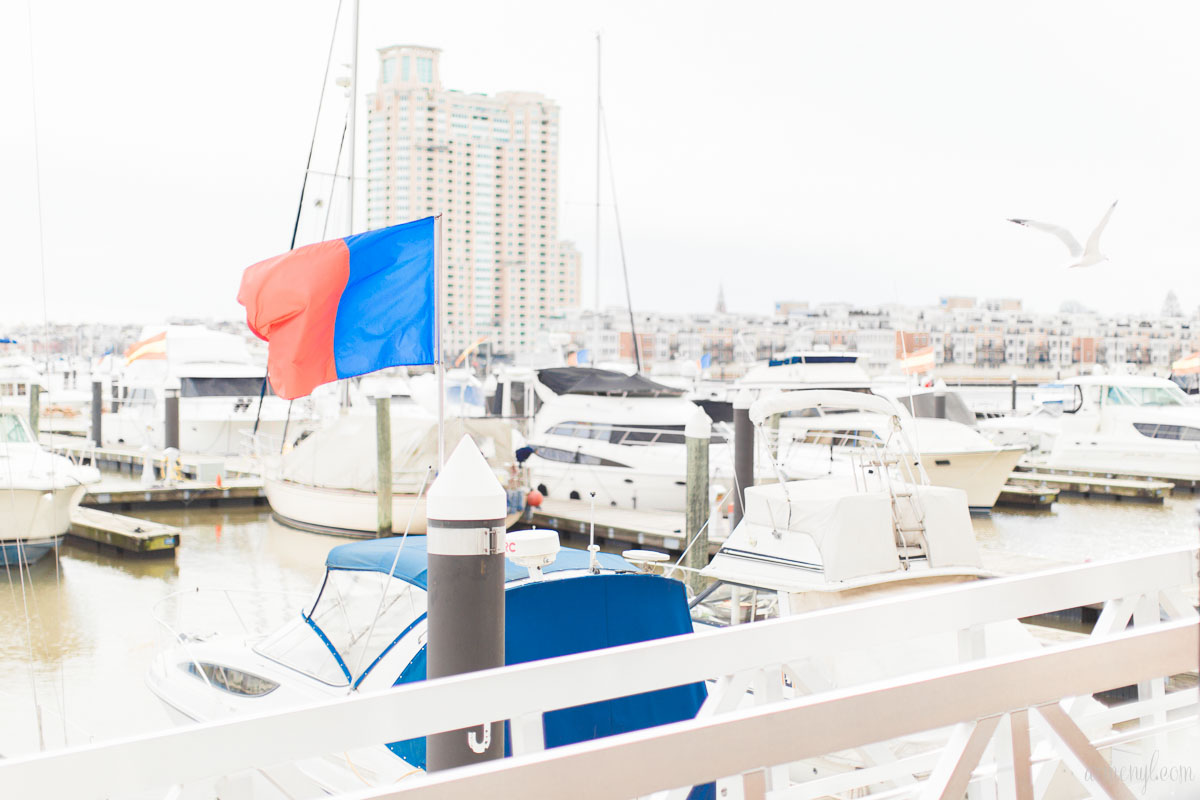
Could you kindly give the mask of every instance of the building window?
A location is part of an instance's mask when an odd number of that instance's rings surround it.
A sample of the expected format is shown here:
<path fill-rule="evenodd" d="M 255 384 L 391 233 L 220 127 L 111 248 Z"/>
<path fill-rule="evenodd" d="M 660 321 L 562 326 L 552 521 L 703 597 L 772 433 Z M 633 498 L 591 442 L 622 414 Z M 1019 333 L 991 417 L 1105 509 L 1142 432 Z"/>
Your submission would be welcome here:
<path fill-rule="evenodd" d="M 417 57 L 417 70 L 419 82 L 427 84 L 432 83 L 432 58 Z"/>

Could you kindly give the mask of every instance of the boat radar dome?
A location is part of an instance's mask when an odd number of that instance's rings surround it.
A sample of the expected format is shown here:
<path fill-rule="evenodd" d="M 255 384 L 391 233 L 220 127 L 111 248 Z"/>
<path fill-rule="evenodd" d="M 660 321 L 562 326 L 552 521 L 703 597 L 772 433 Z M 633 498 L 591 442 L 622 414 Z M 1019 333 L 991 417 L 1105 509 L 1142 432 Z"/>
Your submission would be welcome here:
<path fill-rule="evenodd" d="M 529 570 L 531 579 L 539 581 L 543 578 L 542 569 L 554 562 L 560 547 L 557 531 L 542 529 L 533 529 L 509 532 L 506 537 L 505 554 L 510 561 Z"/>
<path fill-rule="evenodd" d="M 669 560 L 669 555 L 665 553 L 654 551 L 637 549 L 623 551 L 622 556 L 629 562 L 644 568 L 650 564 L 664 562 Z"/>

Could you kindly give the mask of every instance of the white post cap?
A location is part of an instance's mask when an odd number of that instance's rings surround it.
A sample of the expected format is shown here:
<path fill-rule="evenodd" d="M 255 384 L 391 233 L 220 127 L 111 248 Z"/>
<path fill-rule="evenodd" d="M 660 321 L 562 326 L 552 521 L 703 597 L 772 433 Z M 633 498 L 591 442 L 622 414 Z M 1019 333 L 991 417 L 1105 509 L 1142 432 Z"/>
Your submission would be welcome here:
<path fill-rule="evenodd" d="M 444 467 L 429 489 L 426 503 L 427 517 L 432 520 L 451 521 L 490 521 L 505 518 L 507 509 L 507 496 L 484 456 L 469 435 L 464 435 L 446 462 Z"/>
<path fill-rule="evenodd" d="M 748 389 L 742 388 L 735 394 L 732 405 L 733 409 L 749 409 L 754 401 L 754 394 Z"/>
<path fill-rule="evenodd" d="M 686 438 L 710 439 L 712 432 L 712 421 L 703 408 L 697 406 L 685 425 L 684 433 Z"/>

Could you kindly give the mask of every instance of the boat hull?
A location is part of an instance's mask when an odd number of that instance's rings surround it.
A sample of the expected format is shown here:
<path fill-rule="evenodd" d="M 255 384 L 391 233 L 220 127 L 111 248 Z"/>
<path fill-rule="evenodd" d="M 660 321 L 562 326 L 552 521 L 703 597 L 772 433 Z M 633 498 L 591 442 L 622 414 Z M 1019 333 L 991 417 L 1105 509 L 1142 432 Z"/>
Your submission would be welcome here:
<path fill-rule="evenodd" d="M 264 490 L 274 515 L 284 524 L 300 529 L 320 533 L 358 537 L 373 537 L 377 535 L 378 503 L 375 493 L 319 487 L 271 478 L 264 480 Z M 427 532 L 426 505 L 424 496 L 397 493 L 392 497 L 392 532 L 399 533 L 423 534 Z M 505 526 L 515 523 L 523 509 L 509 509 Z"/>
<path fill-rule="evenodd" d="M 59 545 L 63 537 L 58 536 L 41 539 L 20 539 L 0 541 L 0 564 L 15 566 L 32 564 L 38 561 Z"/>
<path fill-rule="evenodd" d="M 993 507 L 1013 470 L 1026 451 L 1022 446 L 985 451 L 947 452 L 921 452 L 921 461 L 932 485 L 962 489 L 967 495 L 968 505 L 971 511 L 988 511 Z"/>
<path fill-rule="evenodd" d="M 18 539 L 36 542 L 60 537 L 66 533 L 70 525 L 71 512 L 86 492 L 86 486 L 74 485 L 51 489 L 29 488 L 10 488 L 0 489 L 0 542 L 6 545 Z"/>

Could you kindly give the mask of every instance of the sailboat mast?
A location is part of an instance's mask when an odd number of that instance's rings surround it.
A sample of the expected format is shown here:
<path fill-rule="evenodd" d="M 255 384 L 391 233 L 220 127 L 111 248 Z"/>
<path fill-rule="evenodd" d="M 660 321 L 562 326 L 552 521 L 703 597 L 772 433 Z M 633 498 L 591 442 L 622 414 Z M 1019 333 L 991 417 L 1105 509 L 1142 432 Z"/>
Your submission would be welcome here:
<path fill-rule="evenodd" d="M 359 0 L 353 0 L 351 14 L 351 65 L 349 93 L 349 105 L 346 130 L 348 140 L 347 191 L 347 235 L 354 235 L 355 163 L 356 123 L 357 101 L 357 76 L 359 25 Z M 340 406 L 343 413 L 348 413 L 350 404 L 350 390 L 349 381 L 342 381 Z"/>
<path fill-rule="evenodd" d="M 594 280 L 594 298 L 593 341 L 588 366 L 596 366 L 600 349 L 600 233 L 601 211 L 601 139 L 602 131 L 601 78 L 602 48 L 601 35 L 598 31 L 596 38 L 596 143 L 595 153 L 594 256 L 595 271 Z"/>
<path fill-rule="evenodd" d="M 347 204 L 348 214 L 348 236 L 354 233 L 355 158 L 357 95 L 357 72 L 359 41 L 359 0 L 352 0 L 351 33 L 352 40 L 350 85 L 349 89 L 350 103 L 348 114 L 347 134 L 349 139 L 348 156 L 348 200 Z"/>

